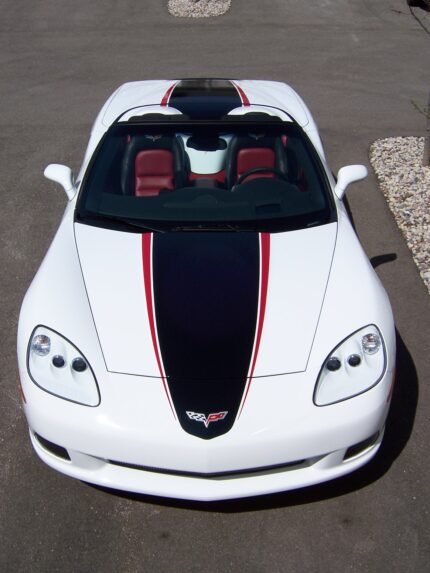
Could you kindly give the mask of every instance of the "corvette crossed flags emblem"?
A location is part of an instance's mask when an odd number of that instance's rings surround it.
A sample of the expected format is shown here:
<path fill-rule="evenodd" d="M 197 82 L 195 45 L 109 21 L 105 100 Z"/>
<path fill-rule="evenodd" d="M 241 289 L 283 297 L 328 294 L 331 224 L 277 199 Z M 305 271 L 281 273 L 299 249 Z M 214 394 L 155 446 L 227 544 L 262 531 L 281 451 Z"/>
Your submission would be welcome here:
<path fill-rule="evenodd" d="M 211 422 L 216 422 L 224 419 L 227 415 L 229 411 L 225 411 L 214 413 L 210 413 L 207 417 L 202 413 L 198 413 L 190 411 L 185 411 L 190 420 L 194 420 L 195 421 L 204 423 L 204 424 L 207 429 Z"/>

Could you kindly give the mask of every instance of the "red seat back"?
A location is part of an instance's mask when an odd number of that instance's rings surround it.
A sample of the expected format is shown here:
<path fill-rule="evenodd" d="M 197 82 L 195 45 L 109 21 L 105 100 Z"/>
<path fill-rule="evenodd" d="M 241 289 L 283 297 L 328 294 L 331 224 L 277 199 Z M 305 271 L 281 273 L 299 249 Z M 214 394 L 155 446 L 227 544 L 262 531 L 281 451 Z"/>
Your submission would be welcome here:
<path fill-rule="evenodd" d="M 174 187 L 174 165 L 173 154 L 171 151 L 163 149 L 147 149 L 137 153 L 135 160 L 135 183 L 134 192 L 135 196 L 151 196 L 158 195 L 161 190 L 165 189 L 172 190 Z"/>
<path fill-rule="evenodd" d="M 243 174 L 252 169 L 266 167 L 275 168 L 275 153 L 273 149 L 261 147 L 255 147 L 253 148 L 244 148 L 239 150 L 237 154 L 236 167 L 236 177 L 238 178 Z M 253 175 L 249 175 L 246 179 L 247 181 L 254 178 L 267 177 L 274 177 L 273 173 L 261 171 Z"/>

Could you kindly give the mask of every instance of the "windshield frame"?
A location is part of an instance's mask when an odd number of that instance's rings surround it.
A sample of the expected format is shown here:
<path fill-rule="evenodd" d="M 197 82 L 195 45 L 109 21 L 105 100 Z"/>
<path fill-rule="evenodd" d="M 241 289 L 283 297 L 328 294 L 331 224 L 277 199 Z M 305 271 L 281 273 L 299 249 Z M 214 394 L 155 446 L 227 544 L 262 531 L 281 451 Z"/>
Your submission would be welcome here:
<path fill-rule="evenodd" d="M 190 119 L 182 115 L 168 115 L 148 118 L 144 116 L 133 117 L 127 122 L 116 121 L 103 135 L 86 169 L 77 199 L 74 220 L 79 223 L 131 232 L 159 231 L 214 230 L 277 232 L 299 229 L 337 221 L 337 214 L 330 184 L 322 161 L 305 131 L 294 121 L 283 121 L 278 117 L 266 115 L 249 119 L 244 115 L 229 116 L 219 120 Z M 209 132 L 224 133 L 257 133 L 263 128 L 266 135 L 276 135 L 287 132 L 298 137 L 303 146 L 317 176 L 325 206 L 324 212 L 315 213 L 313 217 L 302 216 L 292 217 L 259 217 L 255 219 L 232 218 L 223 220 L 212 219 L 190 220 L 182 218 L 135 218 L 123 213 L 112 214 L 92 211 L 85 207 L 95 166 L 107 139 L 113 135 L 134 133 L 142 129 L 143 125 L 150 133 L 152 129 L 162 134 L 183 133 L 191 132 L 205 135 Z M 258 188 L 257 183 L 247 184 L 248 188 Z M 140 201 L 139 197 L 127 197 L 127 200 Z M 185 187 L 176 191 L 191 190 Z M 197 185 L 192 189 L 200 189 Z"/>

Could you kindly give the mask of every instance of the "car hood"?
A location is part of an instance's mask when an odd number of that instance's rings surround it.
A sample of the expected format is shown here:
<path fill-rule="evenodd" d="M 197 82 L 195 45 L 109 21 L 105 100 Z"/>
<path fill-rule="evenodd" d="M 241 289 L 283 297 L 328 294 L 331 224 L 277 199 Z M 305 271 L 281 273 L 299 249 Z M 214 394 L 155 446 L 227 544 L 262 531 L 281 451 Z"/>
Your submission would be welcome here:
<path fill-rule="evenodd" d="M 165 376 L 198 380 L 214 379 L 223 380 L 299 372 L 306 369 L 323 303 L 336 241 L 337 224 L 333 223 L 308 229 L 275 234 L 207 232 L 157 233 L 128 233 L 75 223 L 76 244 L 86 289 L 107 369 L 112 372 L 160 378 Z"/>

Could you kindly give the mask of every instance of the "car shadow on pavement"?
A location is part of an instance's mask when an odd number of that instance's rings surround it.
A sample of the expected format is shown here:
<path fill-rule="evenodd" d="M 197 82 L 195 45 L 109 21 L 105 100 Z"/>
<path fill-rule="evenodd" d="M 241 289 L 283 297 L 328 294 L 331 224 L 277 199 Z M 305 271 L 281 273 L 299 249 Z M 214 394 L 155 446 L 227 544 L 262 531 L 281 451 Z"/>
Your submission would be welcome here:
<path fill-rule="evenodd" d="M 382 264 L 383 264 L 397 260 L 397 255 L 394 253 L 390 253 L 386 254 L 380 255 L 375 256 L 370 259 L 370 262 L 373 268 L 376 268 Z"/>
<path fill-rule="evenodd" d="M 408 5 L 411 7 L 415 7 L 423 9 L 425 11 L 430 12 L 430 5 L 428 2 L 428 0 L 424 1 L 425 0 L 418 0 L 412 1 L 412 0 L 408 2 Z"/>
<path fill-rule="evenodd" d="M 418 398 L 418 383 L 417 374 L 413 360 L 400 335 L 397 330 L 397 349 L 396 382 L 394 388 L 391 406 L 386 425 L 385 435 L 380 450 L 371 462 L 353 473 L 329 482 L 297 490 L 251 498 L 213 502 L 199 502 L 162 498 L 119 491 L 97 486 L 92 486 L 109 494 L 133 500 L 162 506 L 209 512 L 228 513 L 241 513 L 307 504 L 341 496 L 364 488 L 377 481 L 387 473 L 406 445 L 411 434 L 414 422 Z"/>

